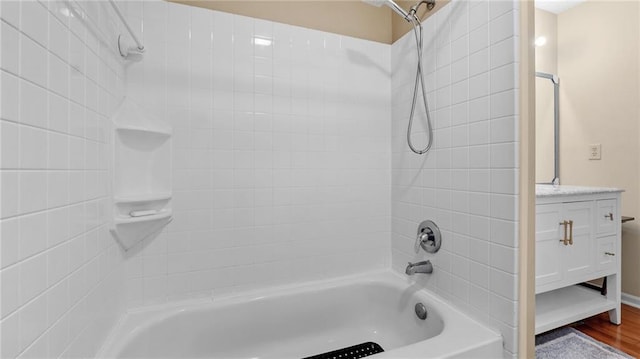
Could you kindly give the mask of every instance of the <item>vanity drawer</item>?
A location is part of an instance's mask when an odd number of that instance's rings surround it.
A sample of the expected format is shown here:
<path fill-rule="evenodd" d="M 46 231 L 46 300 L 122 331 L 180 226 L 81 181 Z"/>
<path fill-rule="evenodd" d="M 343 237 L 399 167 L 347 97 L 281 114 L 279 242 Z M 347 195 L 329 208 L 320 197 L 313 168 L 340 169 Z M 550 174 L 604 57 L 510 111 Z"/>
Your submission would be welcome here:
<path fill-rule="evenodd" d="M 615 199 L 608 199 L 606 200 L 597 200 L 597 217 L 596 221 L 597 233 L 598 236 L 611 235 L 615 235 L 620 222 L 620 219 L 617 212 L 617 203 Z"/>
<path fill-rule="evenodd" d="M 619 254 L 617 251 L 616 246 L 617 236 L 609 236 L 597 239 L 596 262 L 596 269 L 599 271 L 610 269 L 615 269 L 617 262 Z"/>

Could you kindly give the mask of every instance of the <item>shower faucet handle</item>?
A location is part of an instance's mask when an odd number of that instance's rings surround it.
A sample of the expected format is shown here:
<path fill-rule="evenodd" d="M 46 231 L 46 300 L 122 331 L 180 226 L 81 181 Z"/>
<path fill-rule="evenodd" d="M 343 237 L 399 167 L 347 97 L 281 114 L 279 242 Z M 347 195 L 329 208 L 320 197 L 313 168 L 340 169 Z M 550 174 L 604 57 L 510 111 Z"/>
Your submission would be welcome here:
<path fill-rule="evenodd" d="M 440 249 L 442 240 L 441 235 L 439 228 L 432 220 L 426 220 L 421 222 L 418 228 L 414 250 L 417 254 L 421 248 L 429 253 L 435 253 Z"/>
<path fill-rule="evenodd" d="M 424 233 L 418 233 L 414 247 L 415 254 L 416 253 L 418 253 L 420 248 L 422 244 L 423 243 L 429 240 L 429 234 L 422 232 Z"/>

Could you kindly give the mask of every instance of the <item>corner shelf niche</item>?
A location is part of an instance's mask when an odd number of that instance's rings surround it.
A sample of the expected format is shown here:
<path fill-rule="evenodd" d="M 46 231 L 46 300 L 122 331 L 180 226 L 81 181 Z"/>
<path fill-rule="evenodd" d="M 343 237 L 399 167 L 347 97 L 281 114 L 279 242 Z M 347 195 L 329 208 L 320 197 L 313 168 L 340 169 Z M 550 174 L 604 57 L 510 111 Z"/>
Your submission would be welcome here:
<path fill-rule="evenodd" d="M 153 117 L 126 97 L 113 117 L 114 134 L 113 138 L 112 217 L 111 233 L 126 251 L 142 240 L 158 232 L 172 220 L 171 141 L 172 131 L 170 126 Z"/>

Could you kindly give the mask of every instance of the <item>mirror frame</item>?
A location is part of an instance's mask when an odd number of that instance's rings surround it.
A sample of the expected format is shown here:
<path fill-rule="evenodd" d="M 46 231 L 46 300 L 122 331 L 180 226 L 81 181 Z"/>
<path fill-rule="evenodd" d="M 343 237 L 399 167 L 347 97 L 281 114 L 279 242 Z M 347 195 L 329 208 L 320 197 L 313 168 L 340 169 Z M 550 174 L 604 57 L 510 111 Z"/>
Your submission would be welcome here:
<path fill-rule="evenodd" d="M 560 117 L 559 108 L 559 78 L 557 75 L 541 72 L 536 72 L 534 76 L 547 79 L 551 81 L 554 87 L 554 178 L 549 182 L 542 182 L 542 184 L 549 184 L 558 185 L 560 184 L 559 175 L 559 115 Z"/>

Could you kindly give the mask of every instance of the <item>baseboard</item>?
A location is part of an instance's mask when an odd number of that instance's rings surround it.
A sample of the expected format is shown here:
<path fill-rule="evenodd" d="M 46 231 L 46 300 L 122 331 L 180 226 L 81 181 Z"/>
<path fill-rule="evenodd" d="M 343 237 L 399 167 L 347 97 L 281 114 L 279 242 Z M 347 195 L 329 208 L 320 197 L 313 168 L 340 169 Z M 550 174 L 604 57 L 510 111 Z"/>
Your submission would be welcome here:
<path fill-rule="evenodd" d="M 638 308 L 640 308 L 640 297 L 634 296 L 626 293 L 622 293 L 621 298 L 622 303 Z"/>

